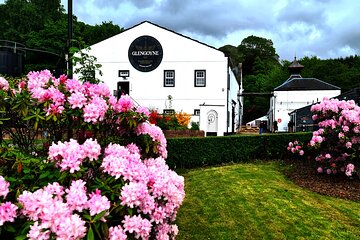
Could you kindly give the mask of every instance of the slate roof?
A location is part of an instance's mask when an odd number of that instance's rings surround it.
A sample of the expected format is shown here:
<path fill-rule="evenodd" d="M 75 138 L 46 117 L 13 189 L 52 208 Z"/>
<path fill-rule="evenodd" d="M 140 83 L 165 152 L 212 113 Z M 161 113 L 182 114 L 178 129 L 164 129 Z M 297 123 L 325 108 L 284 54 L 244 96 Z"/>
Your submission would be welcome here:
<path fill-rule="evenodd" d="M 336 98 L 340 100 L 354 100 L 356 104 L 360 105 L 360 88 L 355 88 L 350 90 L 346 92 L 345 92 L 338 96 Z"/>
<path fill-rule="evenodd" d="M 315 78 L 303 78 L 299 75 L 294 76 L 292 75 L 291 77 L 282 84 L 274 89 L 274 91 L 292 91 L 313 90 L 340 90 L 340 88 L 334 85 L 325 82 Z"/>

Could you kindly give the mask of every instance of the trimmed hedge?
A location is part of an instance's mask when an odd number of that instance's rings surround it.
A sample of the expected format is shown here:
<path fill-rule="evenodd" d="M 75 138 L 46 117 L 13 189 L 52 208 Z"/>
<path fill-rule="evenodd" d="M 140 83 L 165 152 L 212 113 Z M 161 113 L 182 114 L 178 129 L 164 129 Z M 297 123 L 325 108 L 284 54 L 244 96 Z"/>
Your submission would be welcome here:
<path fill-rule="evenodd" d="M 167 139 L 167 146 L 168 154 L 167 163 L 171 169 L 182 168 L 191 168 L 218 165 L 233 162 L 249 162 L 255 159 L 261 160 L 274 159 L 284 159 L 289 157 L 289 153 L 286 149 L 290 141 L 297 140 L 301 142 L 308 142 L 311 138 L 313 132 L 308 132 L 304 133 L 295 133 L 252 135 L 234 135 L 223 137 L 189 138 L 177 138 Z"/>

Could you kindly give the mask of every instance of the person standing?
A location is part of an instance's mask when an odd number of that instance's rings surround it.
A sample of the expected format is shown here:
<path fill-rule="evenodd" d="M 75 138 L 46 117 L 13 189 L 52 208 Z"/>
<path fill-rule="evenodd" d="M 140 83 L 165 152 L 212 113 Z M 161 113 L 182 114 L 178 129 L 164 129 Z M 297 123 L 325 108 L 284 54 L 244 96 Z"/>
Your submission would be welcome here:
<path fill-rule="evenodd" d="M 279 122 L 275 121 L 273 123 L 273 131 L 274 133 L 278 132 L 278 123 Z"/>
<path fill-rule="evenodd" d="M 260 135 L 264 132 L 265 124 L 262 120 L 260 123 L 260 127 L 259 131 Z"/>
<path fill-rule="evenodd" d="M 291 134 L 293 132 L 294 124 L 294 123 L 291 119 L 288 124 L 288 130 Z"/>

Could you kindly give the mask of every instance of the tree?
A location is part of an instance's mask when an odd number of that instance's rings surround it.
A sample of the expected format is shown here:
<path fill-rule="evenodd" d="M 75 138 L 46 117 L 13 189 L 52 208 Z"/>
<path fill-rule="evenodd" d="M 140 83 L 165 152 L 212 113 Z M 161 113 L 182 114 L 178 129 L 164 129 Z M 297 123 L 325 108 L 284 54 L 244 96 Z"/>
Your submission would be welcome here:
<path fill-rule="evenodd" d="M 228 57 L 231 58 L 231 59 L 235 66 L 236 65 L 243 62 L 244 58 L 244 57 L 241 52 L 239 52 L 237 47 L 230 45 L 226 45 L 224 46 L 219 48 L 219 50 L 223 52 L 227 58 Z"/>
<path fill-rule="evenodd" d="M 67 52 L 67 37 L 68 27 L 67 16 L 60 0 L 6 0 L 4 4 L 0 4 L 0 23 L 0 39 L 17 42 L 26 45 L 25 72 L 44 69 L 56 70 L 57 75 L 65 72 L 65 55 Z M 73 39 L 76 41 L 83 41 L 87 45 L 91 45 L 110 37 L 119 33 L 124 30 L 111 22 L 103 22 L 102 24 L 93 26 L 86 24 L 77 20 L 76 16 L 73 16 Z"/>
<path fill-rule="evenodd" d="M 253 74 L 253 71 L 252 71 L 255 60 L 258 56 L 262 60 L 268 61 L 274 64 L 278 62 L 279 57 L 276 53 L 272 40 L 259 37 L 252 35 L 242 40 L 241 44 L 237 47 L 239 52 L 244 56 L 243 67 L 244 74 Z"/>
<path fill-rule="evenodd" d="M 119 26 L 114 24 L 113 24 L 111 20 L 110 22 L 102 22 L 102 24 L 93 26 L 85 24 L 78 23 L 79 25 L 83 25 L 83 31 L 81 32 L 80 33 L 83 39 L 88 45 L 92 45 L 122 32 L 124 29 Z"/>

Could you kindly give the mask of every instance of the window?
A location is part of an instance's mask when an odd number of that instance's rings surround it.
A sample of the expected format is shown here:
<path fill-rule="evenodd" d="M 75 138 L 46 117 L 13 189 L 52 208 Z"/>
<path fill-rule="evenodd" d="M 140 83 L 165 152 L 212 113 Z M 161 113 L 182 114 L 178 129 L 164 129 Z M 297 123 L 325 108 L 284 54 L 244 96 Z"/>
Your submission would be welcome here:
<path fill-rule="evenodd" d="M 175 110 L 173 109 L 164 109 L 163 112 L 165 114 L 170 114 L 168 115 L 175 114 Z"/>
<path fill-rule="evenodd" d="M 175 85 L 175 71 L 173 70 L 164 70 L 164 87 L 174 87 Z"/>
<path fill-rule="evenodd" d="M 200 109 L 194 109 L 194 115 L 199 116 L 200 114 Z"/>
<path fill-rule="evenodd" d="M 206 85 L 206 71 L 204 70 L 195 70 L 195 87 L 205 87 Z"/>

